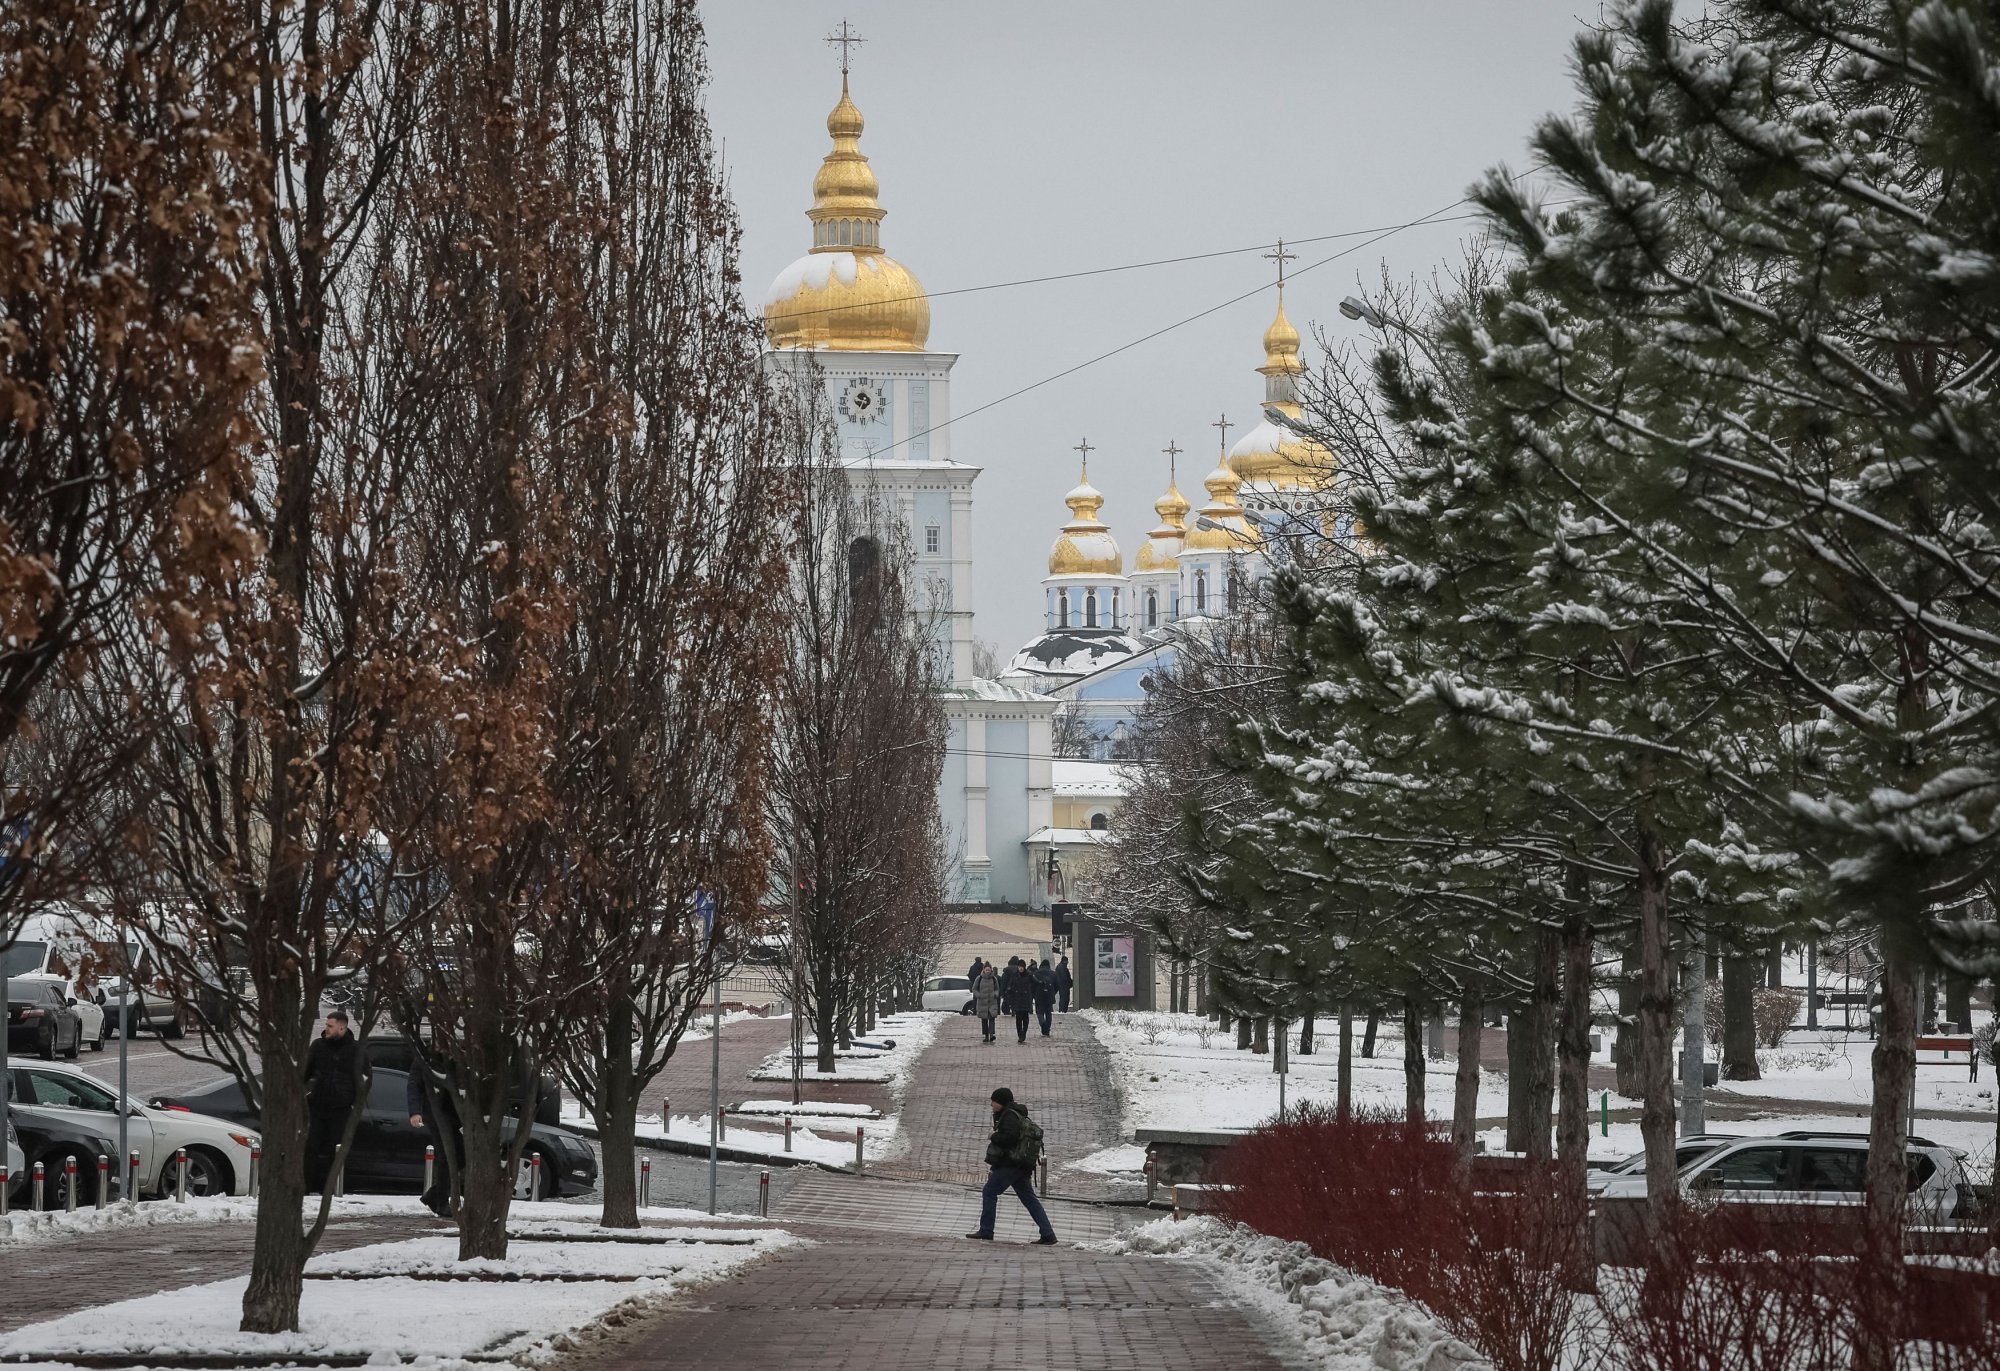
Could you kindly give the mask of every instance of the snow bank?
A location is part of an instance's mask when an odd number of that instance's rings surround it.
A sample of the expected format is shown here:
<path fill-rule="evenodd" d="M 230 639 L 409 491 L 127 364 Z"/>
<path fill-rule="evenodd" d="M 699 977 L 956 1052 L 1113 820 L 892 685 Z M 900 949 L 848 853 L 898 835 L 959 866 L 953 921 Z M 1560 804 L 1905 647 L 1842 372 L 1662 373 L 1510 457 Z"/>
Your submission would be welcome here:
<path fill-rule="evenodd" d="M 187 1202 L 156 1201 L 130 1205 L 115 1203 L 102 1210 L 80 1209 L 75 1212 L 16 1210 L 0 1220 L 0 1248 L 63 1239 L 106 1231 L 255 1219 L 256 1203 L 248 1198 L 190 1198 Z"/>
<path fill-rule="evenodd" d="M 864 1065 L 847 1060 L 832 1074 L 817 1073 L 811 1059 L 815 1048 L 808 1042 L 803 1079 L 809 1082 L 888 1085 L 898 1101 L 907 1087 L 916 1062 L 935 1037 L 944 1016 L 935 1014 L 916 1014 L 880 1019 L 871 1040 L 894 1039 L 894 1049 L 870 1052 Z M 752 1081 L 791 1081 L 792 1064 L 790 1046 L 771 1054 L 749 1074 Z"/>
<path fill-rule="evenodd" d="M 1194 1261 L 1218 1284 L 1295 1334 L 1313 1366 L 1328 1371 L 1488 1371 L 1491 1364 L 1402 1295 L 1313 1255 L 1303 1244 L 1282 1241 L 1207 1216 L 1178 1221 L 1160 1219 L 1089 1247 L 1099 1251 L 1168 1257 Z"/>
<path fill-rule="evenodd" d="M 880 1111 L 869 1105 L 853 1103 L 807 1101 L 796 1105 L 784 1100 L 755 1099 L 741 1102 L 730 1109 L 730 1114 L 807 1117 L 837 1119 L 873 1120 L 881 1117 Z"/>

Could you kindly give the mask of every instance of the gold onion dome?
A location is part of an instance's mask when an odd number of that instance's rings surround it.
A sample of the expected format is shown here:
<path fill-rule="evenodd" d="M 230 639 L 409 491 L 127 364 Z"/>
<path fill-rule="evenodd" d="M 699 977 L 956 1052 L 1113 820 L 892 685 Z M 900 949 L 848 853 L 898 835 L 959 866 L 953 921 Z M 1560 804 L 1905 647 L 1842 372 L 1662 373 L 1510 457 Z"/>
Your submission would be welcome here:
<path fill-rule="evenodd" d="M 1168 489 L 1154 504 L 1161 521 L 1135 555 L 1134 573 L 1173 570 L 1178 567 L 1178 553 L 1187 536 L 1185 520 L 1191 506 L 1171 477 Z"/>
<path fill-rule="evenodd" d="M 1080 483 L 1064 497 L 1072 516 L 1052 546 L 1048 564 L 1050 576 L 1092 575 L 1117 577 L 1123 574 L 1122 556 L 1107 527 L 1098 517 L 1104 498 L 1089 482 L 1086 461 Z"/>
<path fill-rule="evenodd" d="M 764 321 L 770 346 L 845 351 L 923 351 L 927 346 L 931 312 L 923 286 L 909 269 L 883 253 L 878 226 L 886 213 L 877 202 L 878 182 L 858 143 L 865 123 L 843 77 L 841 99 L 826 120 L 833 144 L 814 180 L 814 205 L 808 212 L 815 238 L 811 250 L 780 273 L 765 296 Z"/>
<path fill-rule="evenodd" d="M 1243 481 L 1262 487 L 1282 489 L 1319 489 L 1330 482 L 1336 460 L 1330 450 L 1316 441 L 1304 438 L 1267 418 L 1251 428 L 1230 450 L 1230 464 Z M 1300 334 L 1286 314 L 1281 284 L 1276 316 L 1262 337 L 1267 360 L 1257 371 L 1266 378 L 1265 405 L 1295 419 L 1300 415 L 1297 380 L 1305 371 L 1300 356 Z"/>
<path fill-rule="evenodd" d="M 1246 521 L 1236 494 L 1243 481 L 1225 460 L 1203 482 L 1211 500 L 1199 513 L 1196 526 L 1186 537 L 1185 550 L 1191 552 L 1207 551 L 1246 552 L 1256 549 L 1259 542 L 1258 534 Z M 1215 527 L 1203 527 L 1203 520 L 1212 523 Z"/>

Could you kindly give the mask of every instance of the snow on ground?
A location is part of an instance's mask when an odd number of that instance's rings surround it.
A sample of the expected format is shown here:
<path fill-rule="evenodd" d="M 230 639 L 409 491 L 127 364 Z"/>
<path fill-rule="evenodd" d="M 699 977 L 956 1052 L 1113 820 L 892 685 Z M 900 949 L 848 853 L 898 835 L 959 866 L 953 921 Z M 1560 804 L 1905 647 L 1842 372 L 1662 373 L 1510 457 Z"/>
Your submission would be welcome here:
<path fill-rule="evenodd" d="M 855 1103 L 806 1101 L 796 1105 L 784 1100 L 757 1099 L 742 1101 L 730 1109 L 731 1115 L 790 1116 L 806 1118 L 849 1119 L 866 1121 L 881 1118 L 880 1111 L 869 1105 Z"/>
<path fill-rule="evenodd" d="M 245 1198 L 195 1198 L 180 1202 L 162 1200 L 136 1204 L 114 1203 L 101 1210 L 90 1208 L 68 1213 L 61 1211 L 36 1212 L 17 1210 L 0 1219 L 0 1248 L 74 1237 L 105 1231 L 188 1224 L 252 1220 L 256 1216 L 256 1202 Z"/>
<path fill-rule="evenodd" d="M 308 1279 L 301 1302 L 300 1331 L 271 1335 L 238 1332 L 245 1277 L 182 1288 L 101 1306 L 0 1335 L 0 1359 L 61 1361 L 78 1357 L 247 1358 L 363 1357 L 377 1363 L 399 1359 L 479 1357 L 489 1361 L 532 1362 L 569 1345 L 569 1339 L 625 1305 L 651 1304 L 681 1291 L 726 1276 L 778 1247 L 799 1241 L 781 1230 L 765 1229 L 750 1244 L 515 1242 L 505 1262 L 455 1263 L 455 1239 L 425 1237 L 316 1258 L 315 1271 L 368 1270 L 370 1279 Z M 409 1278 L 412 1273 L 505 1277 L 439 1282 Z"/>
<path fill-rule="evenodd" d="M 1837 1134 L 1866 1134 L 1869 1124 L 1865 1117 L 1802 1113 L 1773 1112 L 1746 1119 L 1709 1119 L 1706 1132 L 1720 1135 L 1763 1136 L 1808 1129 Z M 1965 1166 L 1975 1180 L 1985 1180 L 1991 1169 L 1995 1144 L 1995 1126 L 1992 1120 L 1948 1120 L 1919 1118 L 1915 1130 L 1919 1137 L 1965 1152 Z M 1588 1154 L 1593 1160 L 1615 1160 L 1633 1156 L 1644 1149 L 1639 1122 L 1612 1122 L 1607 1136 L 1593 1113 Z M 1504 1149 L 1505 1128 L 1494 1128 L 1480 1134 L 1490 1152 Z"/>
<path fill-rule="evenodd" d="M 873 1042 L 894 1040 L 895 1046 L 885 1051 L 855 1050 L 866 1056 L 843 1059 L 835 1073 L 820 1074 L 813 1067 L 816 1039 L 807 1039 L 803 1077 L 808 1082 L 887 1084 L 898 1101 L 907 1086 L 916 1061 L 932 1041 L 944 1016 L 918 1013 L 882 1018 L 866 1040 Z M 791 1049 L 787 1047 L 771 1054 L 749 1074 L 752 1080 L 789 1082 L 792 1078 Z"/>
<path fill-rule="evenodd" d="M 1109 1176 L 1128 1176 L 1133 1179 L 1142 1179 L 1146 1153 L 1144 1145 L 1127 1143 L 1101 1149 L 1064 1166 L 1063 1171 L 1080 1171 Z"/>
<path fill-rule="evenodd" d="M 1717 1087 L 1725 1092 L 1769 1097 L 1866 1105 L 1872 1100 L 1871 1056 L 1874 1044 L 1865 1034 L 1823 1030 L 1794 1030 L 1786 1035 L 1781 1048 L 1760 1050 L 1757 1055 L 1762 1078 L 1754 1081 L 1724 1081 Z M 1993 1110 L 1996 1105 L 1994 1070 L 1990 1063 L 1983 1066 L 1979 1081 L 1969 1080 L 1969 1063 L 1962 1053 L 1950 1064 L 1942 1064 L 1939 1054 L 1926 1052 L 1919 1056 L 1941 1064 L 1921 1060 L 1917 1072 L 1917 1109 Z"/>
<path fill-rule="evenodd" d="M 1315 1256 L 1302 1244 L 1282 1241 L 1206 1216 L 1180 1221 L 1160 1219 L 1091 1246 L 1103 1252 L 1142 1254 L 1193 1261 L 1222 1287 L 1296 1335 L 1311 1365 L 1324 1371 L 1486 1371 L 1490 1364 L 1401 1294 Z"/>
<path fill-rule="evenodd" d="M 736 1110 L 729 1110 L 729 1121 L 732 1125 L 718 1141 L 725 1148 L 779 1158 L 790 1157 L 835 1166 L 850 1166 L 854 1157 L 853 1130 L 857 1123 L 865 1129 L 865 1145 L 869 1157 L 882 1156 L 896 1135 L 895 1119 L 831 1119 L 826 1122 L 845 1131 L 840 1138 L 794 1125 L 792 1151 L 786 1152 L 782 1132 L 767 1127 L 745 1127 Z M 706 1147 L 709 1140 L 710 1117 L 705 1113 L 698 1115 L 674 1114 L 664 1132 L 658 1114 L 641 1114 L 635 1122 L 635 1138 L 642 1141 L 667 1139 Z M 561 1121 L 571 1126 L 594 1127 L 594 1122 L 575 1104 L 566 1101 Z M 773 1120 L 767 1115 L 758 1120 L 766 1126 Z"/>
<path fill-rule="evenodd" d="M 1272 1070 L 1272 1057 L 1236 1049 L 1234 1036 L 1193 1015 L 1138 1011 L 1089 1010 L 1081 1012 L 1096 1025 L 1098 1040 L 1111 1052 L 1124 1098 L 1123 1129 L 1162 1128 L 1215 1131 L 1248 1129 L 1276 1116 L 1278 1105 L 1278 1077 Z M 1352 1096 L 1357 1109 L 1377 1106 L 1400 1111 L 1404 1103 L 1401 1034 L 1380 1033 L 1375 1058 L 1361 1058 L 1358 1047 L 1352 1062 Z M 1317 1051 L 1308 1057 L 1292 1053 L 1286 1091 L 1288 1107 L 1310 1100 L 1332 1105 L 1337 1093 L 1336 1025 L 1321 1023 Z M 1454 1062 L 1430 1062 L 1426 1075 L 1426 1107 L 1435 1118 L 1451 1116 Z M 1478 1107 L 1481 1116 L 1506 1113 L 1505 1076 L 1487 1071 L 1482 1076 Z"/>

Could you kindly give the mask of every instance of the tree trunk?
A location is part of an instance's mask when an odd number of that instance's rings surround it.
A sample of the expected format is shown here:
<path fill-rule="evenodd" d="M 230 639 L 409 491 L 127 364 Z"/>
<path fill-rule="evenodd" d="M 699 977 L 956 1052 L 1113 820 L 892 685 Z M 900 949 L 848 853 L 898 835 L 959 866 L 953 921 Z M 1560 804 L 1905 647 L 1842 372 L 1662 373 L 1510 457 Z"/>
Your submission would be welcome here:
<path fill-rule="evenodd" d="M 297 996 L 268 1007 L 258 1035 L 264 1066 L 259 1128 L 264 1149 L 250 1276 L 242 1301 L 241 1332 L 274 1333 L 298 1331 L 304 1265 L 310 1253 L 300 1219 L 305 1192 L 306 1115 L 302 1058 L 292 1033 L 300 1018 Z"/>
<path fill-rule="evenodd" d="M 1372 1059 L 1375 1054 L 1376 1041 L 1381 1017 L 1380 1006 L 1370 1005 L 1364 1031 L 1360 1054 L 1363 1058 Z"/>
<path fill-rule="evenodd" d="M 1505 1150 L 1510 1153 L 1524 1153 L 1527 1149 L 1531 1123 L 1530 1097 L 1532 1072 L 1529 1065 L 1538 1035 L 1534 1029 L 1532 1007 L 1514 1009 L 1508 1014 L 1506 1022 L 1507 1084 L 1507 1121 Z"/>
<path fill-rule="evenodd" d="M 1571 1224 L 1570 1241 L 1562 1246 L 1571 1289 L 1594 1290 L 1596 1269 L 1588 1189 L 1590 1023 L 1593 937 L 1586 915 L 1578 908 L 1589 892 L 1576 888 L 1582 876 L 1579 868 L 1571 866 L 1572 910 L 1562 929 L 1563 964 L 1562 997 L 1558 1040 L 1559 1086 L 1557 1133 L 1558 1210 Z"/>
<path fill-rule="evenodd" d="M 815 1070 L 823 1074 L 836 1072 L 836 1016 L 835 989 L 830 985 L 831 975 L 822 980 L 814 997 L 814 1027 L 816 1039 Z"/>
<path fill-rule="evenodd" d="M 1349 1002 L 1342 1000 L 1339 1009 L 1336 1084 L 1336 1116 L 1343 1122 L 1351 1118 L 1352 1068 L 1354 1043 L 1352 1014 Z"/>
<path fill-rule="evenodd" d="M 1764 970 L 1766 988 L 1779 989 L 1783 988 L 1784 950 L 1782 942 L 1767 953 Z"/>
<path fill-rule="evenodd" d="M 629 999 L 622 996 L 608 1006 L 604 1058 L 599 1064 L 593 1114 L 600 1136 L 600 1181 L 603 1193 L 600 1226 L 627 1229 L 639 1227 L 635 1167 L 635 1138 L 638 1095 L 632 1058 L 632 1007 Z"/>
<path fill-rule="evenodd" d="M 1244 1016 L 1236 1020 L 1237 1039 L 1236 1048 L 1240 1051 L 1250 1051 L 1252 1046 L 1254 1027 L 1250 1017 Z"/>
<path fill-rule="evenodd" d="M 1556 1041 L 1559 1024 L 1563 946 L 1561 930 L 1544 928 L 1536 932 L 1533 989 L 1536 1006 L 1533 1022 L 1535 1031 L 1534 1049 L 1529 1061 L 1527 1109 L 1531 1112 L 1525 1151 L 1530 1165 L 1545 1165 L 1552 1160 L 1552 1128 L 1555 1100 Z"/>
<path fill-rule="evenodd" d="M 1641 963 L 1639 1033 L 1642 1125 L 1648 1194 L 1645 1234 L 1662 1270 L 1671 1269 L 1669 1254 L 1672 1219 L 1679 1209 L 1671 1055 L 1674 1009 L 1671 936 L 1666 890 L 1666 857 L 1658 833 L 1642 818 L 1636 836 L 1637 873 L 1636 888 L 1639 908 Z"/>
<path fill-rule="evenodd" d="M 1616 994 L 1618 1019 L 1613 1042 L 1613 1054 L 1615 1074 L 1614 1089 L 1623 1098 L 1637 1098 L 1640 1093 L 1637 1013 L 1638 1003 L 1639 952 L 1636 944 L 1628 942 L 1621 954 L 1621 973 Z"/>
<path fill-rule="evenodd" d="M 1462 1184 L 1469 1182 L 1470 1164 L 1476 1138 L 1478 1091 L 1481 1077 L 1480 1049 L 1483 1032 L 1483 1008 L 1481 991 L 1477 983 L 1468 983 L 1460 997 L 1452 1124 L 1452 1141 L 1458 1152 Z"/>
<path fill-rule="evenodd" d="M 1269 1033 L 1271 1020 L 1269 1016 L 1261 1015 L 1255 1019 L 1251 1051 L 1255 1054 L 1268 1054 L 1270 1050 Z"/>
<path fill-rule="evenodd" d="M 1971 1032 L 1973 978 L 1953 973 L 1945 973 L 1945 1017 L 1951 1021 L 1956 1031 L 1962 1033 Z"/>
<path fill-rule="evenodd" d="M 459 1214 L 459 1260 L 504 1259 L 507 1254 L 507 1219 L 513 1195 L 513 1179 L 510 1173 L 510 1149 L 502 1139 L 513 1122 L 504 1115 L 487 1119 L 471 1109 L 460 1108 L 464 1145 L 463 1201 Z"/>
<path fill-rule="evenodd" d="M 1754 996 L 1760 978 L 1757 962 L 1745 956 L 1728 956 L 1723 963 L 1723 1049 L 1722 1078 L 1733 1081 L 1751 1081 L 1762 1078 L 1756 1057 Z"/>
<path fill-rule="evenodd" d="M 1908 1183 L 1907 1136 L 1910 1130 L 1909 1101 L 1914 1076 L 1917 1029 L 1916 969 L 1893 943 L 1894 929 L 1882 939 L 1884 955 L 1880 1032 L 1872 1055 L 1873 1103 L 1870 1118 L 1860 1279 L 1863 1288 L 1879 1293 L 1866 1307 L 1855 1342 L 1854 1371 L 1888 1371 L 1896 1364 L 1896 1323 L 1903 1305 L 1904 1249 Z"/>
<path fill-rule="evenodd" d="M 1407 1123 L 1413 1127 L 1421 1127 L 1426 1120 L 1424 1028 L 1422 1003 L 1412 995 L 1404 999 L 1403 1013 L 1404 1027 L 1404 1067 Z"/>
<path fill-rule="evenodd" d="M 1314 1051 L 1315 1013 L 1309 1009 L 1303 1014 L 1297 1046 L 1298 1056 L 1311 1056 Z"/>

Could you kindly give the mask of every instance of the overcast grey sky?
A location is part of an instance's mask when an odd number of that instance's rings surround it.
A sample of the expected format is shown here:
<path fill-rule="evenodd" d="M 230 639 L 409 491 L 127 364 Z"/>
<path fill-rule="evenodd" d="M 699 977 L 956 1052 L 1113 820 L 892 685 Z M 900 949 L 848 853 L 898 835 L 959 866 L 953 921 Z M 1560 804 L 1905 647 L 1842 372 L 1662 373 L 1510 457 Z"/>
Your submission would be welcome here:
<path fill-rule="evenodd" d="M 867 121 L 862 145 L 880 179 L 884 246 L 934 293 L 1117 264 L 1332 235 L 1407 221 L 1448 206 L 1490 164 L 1525 165 L 1525 141 L 1537 116 L 1572 105 L 1568 50 L 1587 0 L 1242 0 L 1230 4 L 1163 1 L 710 0 L 705 7 L 714 80 L 710 104 L 746 229 L 742 268 L 753 306 L 782 267 L 809 248 L 810 181 L 829 145 L 823 121 L 839 96 L 838 58 L 823 39 L 844 16 L 867 41 L 854 58 L 852 92 Z M 956 424 L 954 455 L 982 467 L 975 502 L 977 632 L 1008 654 L 1041 629 L 1040 580 L 1078 468 L 1074 445 L 1088 436 L 1093 479 L 1127 563 L 1155 521 L 1170 439 L 1181 445 L 1180 487 L 1198 505 L 1216 453 L 1216 417 L 1255 424 L 1262 392 L 1260 338 L 1274 307 L 1269 291 Z M 930 347 L 962 354 L 952 379 L 958 415 L 1272 279 L 1257 249 L 1206 261 L 933 299 Z M 1314 326 L 1345 337 L 1361 329 L 1338 316 L 1337 300 L 1381 274 L 1425 275 L 1458 259 L 1473 224 L 1462 220 L 1412 229 L 1307 272 L 1288 288 L 1288 310 L 1315 362 Z M 1304 244 L 1293 273 L 1361 239 Z"/>

